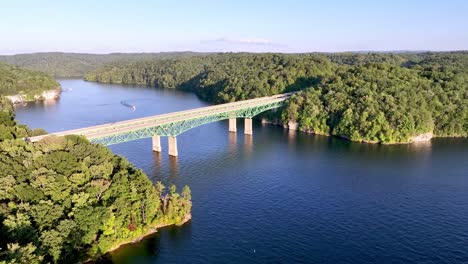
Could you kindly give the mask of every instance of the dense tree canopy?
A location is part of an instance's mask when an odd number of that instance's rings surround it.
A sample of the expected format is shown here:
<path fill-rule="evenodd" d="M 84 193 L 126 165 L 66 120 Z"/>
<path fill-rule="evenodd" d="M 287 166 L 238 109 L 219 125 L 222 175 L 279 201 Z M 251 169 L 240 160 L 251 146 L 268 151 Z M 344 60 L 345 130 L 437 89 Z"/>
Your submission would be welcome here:
<path fill-rule="evenodd" d="M 91 56 L 78 57 L 73 63 L 64 67 L 67 72 L 80 72 L 98 67 L 84 77 L 90 81 L 147 85 L 165 88 L 175 88 L 194 92 L 204 99 L 216 103 L 230 102 L 291 91 L 298 91 L 276 115 L 285 123 L 297 123 L 300 129 L 314 133 L 340 136 L 356 141 L 387 143 L 403 143 L 422 133 L 433 133 L 437 136 L 468 136 L 468 52 L 463 52 L 444 53 L 359 54 L 351 53 L 329 54 L 220 54 L 173 56 L 166 58 L 134 55 L 131 60 L 111 60 L 99 59 L 92 66 L 76 67 L 77 61 L 93 60 Z M 101 254 L 124 242 L 130 241 L 158 226 L 181 223 L 190 216 L 190 189 L 185 186 L 179 195 L 173 185 L 168 190 L 160 183 L 153 185 L 141 170 L 136 169 L 123 158 L 113 154 L 105 147 L 89 143 L 86 139 L 77 136 L 49 137 L 38 143 L 27 143 L 20 138 L 46 132 L 42 130 L 32 130 L 16 123 L 12 104 L 0 96 L 0 262 L 13 263 L 72 262 Z M 16 93 L 24 90 L 56 88 L 57 83 L 43 74 L 0 64 L 0 94 Z M 60 61 L 62 55 L 57 55 L 52 61 Z M 38 66 L 44 64 L 39 58 Z"/>
<path fill-rule="evenodd" d="M 27 126 L 18 124 L 15 119 L 15 115 L 12 103 L 6 98 L 0 95 L 0 142 L 4 140 L 13 139 L 17 139 L 22 138 L 28 136 L 35 136 L 47 133 L 42 129 L 36 129 L 30 130 Z"/>
<path fill-rule="evenodd" d="M 126 62 L 153 59 L 160 59 L 169 58 L 190 56 L 194 54 L 190 52 L 175 52 L 153 53 L 123 53 L 101 54 L 86 54 L 72 53 L 50 52 L 46 52 L 44 53 L 35 53 L 12 55 L 8 55 L 0 56 L 0 61 L 15 65 L 24 68 L 40 71 L 55 77 L 83 77 L 85 73 L 95 69 L 97 67 L 109 62 Z"/>
<path fill-rule="evenodd" d="M 159 181 L 155 186 L 142 171 L 135 168 L 125 159 L 114 154 L 104 146 L 89 143 L 85 138 L 77 136 L 57 137 L 48 137 L 37 143 L 29 143 L 17 138 L 27 135 L 30 131 L 24 126 L 17 126 L 11 104 L 2 97 L 0 108 L 1 127 L 0 140 L 0 263 L 67 263 L 76 262 L 101 255 L 121 244 L 134 240 L 160 226 L 172 224 L 181 224 L 190 217 L 191 207 L 190 189 L 186 186 L 179 195 L 174 185 L 167 190 Z"/>
<path fill-rule="evenodd" d="M 321 54 L 214 54 L 155 61 L 107 64 L 87 74 L 84 79 L 91 81 L 147 85 L 165 88 L 174 88 L 196 92 L 203 99 L 217 103 L 228 102 L 276 94 L 289 91 L 305 90 L 292 98 L 282 113 L 283 122 L 298 122 L 301 129 L 316 133 L 338 135 L 351 140 L 386 143 L 408 142 L 417 134 L 433 132 L 437 136 L 468 136 L 468 52 L 451 52 L 446 53 L 343 53 Z"/>
<path fill-rule="evenodd" d="M 388 64 L 368 64 L 363 66 L 342 68 L 333 76 L 325 80 L 316 87 L 310 88 L 294 96 L 283 113 L 283 121 L 288 122 L 298 122 L 303 130 L 311 131 L 315 133 L 339 135 L 355 141 L 364 141 L 388 143 L 399 142 L 407 142 L 416 135 L 434 131 L 438 135 L 467 136 L 467 108 L 459 98 L 462 94 L 458 90 L 452 100 L 446 100 L 447 95 L 441 87 L 427 79 L 421 77 L 411 70 Z"/>
<path fill-rule="evenodd" d="M 36 95 L 42 94 L 42 92 L 50 90 L 58 89 L 60 86 L 53 78 L 43 73 L 37 71 L 25 69 L 3 63 L 0 63 L 0 95 L 14 95 L 21 94 L 28 98 L 32 98 Z"/>
<path fill-rule="evenodd" d="M 204 99 L 219 103 L 276 94 L 286 91 L 292 91 L 318 83 L 321 77 L 333 73 L 334 66 L 325 56 L 309 54 L 305 55 L 267 54 L 257 54 L 239 53 L 237 54 L 216 54 L 155 61 L 135 62 L 126 64 L 114 63 L 103 66 L 87 74 L 84 79 L 92 81 L 116 83 L 140 84 L 168 88 L 176 88 L 195 92 Z"/>

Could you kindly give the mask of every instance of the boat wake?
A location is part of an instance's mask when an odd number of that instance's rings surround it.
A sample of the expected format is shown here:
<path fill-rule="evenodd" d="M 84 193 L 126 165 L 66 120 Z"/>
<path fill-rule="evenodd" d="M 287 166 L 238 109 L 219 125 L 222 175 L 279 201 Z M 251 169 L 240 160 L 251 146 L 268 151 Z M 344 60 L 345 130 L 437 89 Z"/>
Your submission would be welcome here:
<path fill-rule="evenodd" d="M 124 106 L 130 108 L 134 111 L 136 110 L 136 106 L 134 105 L 132 105 L 125 101 L 121 101 L 120 103 Z"/>

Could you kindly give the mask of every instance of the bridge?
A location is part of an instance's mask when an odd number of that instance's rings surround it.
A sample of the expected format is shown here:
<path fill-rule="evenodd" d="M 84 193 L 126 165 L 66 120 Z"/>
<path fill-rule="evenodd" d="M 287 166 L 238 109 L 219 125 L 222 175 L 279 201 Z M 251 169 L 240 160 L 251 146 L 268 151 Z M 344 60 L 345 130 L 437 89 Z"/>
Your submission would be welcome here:
<path fill-rule="evenodd" d="M 205 124 L 222 120 L 229 119 L 229 132 L 237 132 L 236 123 L 237 118 L 245 118 L 244 133 L 250 135 L 253 133 L 252 128 L 252 118 L 262 112 L 283 106 L 286 100 L 290 97 L 292 93 L 283 94 L 229 103 L 164 114 L 111 123 L 95 126 L 71 130 L 27 138 L 26 140 L 32 142 L 36 142 L 50 135 L 60 136 L 73 135 L 82 135 L 92 142 L 106 145 L 110 145 L 139 139 L 152 137 L 153 151 L 161 152 L 160 136 L 168 136 L 169 155 L 178 157 L 177 141 L 176 137 L 182 133 L 192 128 Z"/>

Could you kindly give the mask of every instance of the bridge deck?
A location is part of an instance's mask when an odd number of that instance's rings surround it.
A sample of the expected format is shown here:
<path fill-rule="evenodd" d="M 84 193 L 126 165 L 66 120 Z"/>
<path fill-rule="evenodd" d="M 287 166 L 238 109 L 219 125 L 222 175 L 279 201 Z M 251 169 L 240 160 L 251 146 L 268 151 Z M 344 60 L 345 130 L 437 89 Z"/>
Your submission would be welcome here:
<path fill-rule="evenodd" d="M 69 135 L 82 135 L 91 140 L 93 139 L 140 129 L 148 127 L 153 127 L 182 121 L 189 120 L 211 115 L 230 112 L 242 109 L 254 107 L 284 101 L 290 97 L 292 93 L 283 94 L 229 103 L 187 110 L 152 116 L 117 122 L 94 126 L 43 135 L 29 138 L 26 140 L 33 142 L 39 141 L 41 139 L 50 135 L 62 136 Z"/>

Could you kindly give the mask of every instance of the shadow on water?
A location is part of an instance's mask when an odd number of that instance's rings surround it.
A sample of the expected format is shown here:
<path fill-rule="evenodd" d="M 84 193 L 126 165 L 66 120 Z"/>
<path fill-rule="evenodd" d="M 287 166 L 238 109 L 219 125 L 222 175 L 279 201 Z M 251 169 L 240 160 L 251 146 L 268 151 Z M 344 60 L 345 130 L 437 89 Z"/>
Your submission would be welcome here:
<path fill-rule="evenodd" d="M 288 142 L 293 146 L 297 147 L 298 151 L 306 152 L 309 151 L 317 151 L 321 152 L 330 148 L 333 147 L 333 152 L 352 154 L 357 154 L 357 156 L 365 158 L 398 157 L 402 154 L 405 156 L 419 155 L 422 153 L 430 153 L 434 144 L 443 145 L 446 144 L 439 144 L 439 142 L 448 140 L 446 139 L 433 139 L 430 141 L 421 142 L 409 144 L 401 144 L 389 145 L 353 142 L 349 141 L 345 139 L 333 136 L 323 136 L 310 134 L 303 132 L 284 129 L 282 134 L 288 138 Z"/>
<path fill-rule="evenodd" d="M 155 233 L 146 237 L 137 243 L 133 243 L 121 246 L 120 248 L 103 256 L 94 263 L 99 264 L 135 264 L 152 263 L 157 260 L 157 257 L 160 253 L 162 241 L 161 240 L 161 233 L 168 237 L 171 242 L 171 248 L 175 251 L 182 246 L 179 242 L 189 239 L 192 235 L 192 222 L 190 221 L 181 226 L 169 226 L 161 228 Z"/>
<path fill-rule="evenodd" d="M 261 160 L 263 156 L 267 156 L 279 146 L 283 146 L 295 156 L 307 158 L 316 154 L 328 156 L 331 160 L 346 159 L 353 163 L 360 164 L 368 164 L 374 162 L 379 163 L 391 161 L 405 160 L 416 158 L 422 160 L 431 155 L 434 146 L 438 148 L 447 145 L 447 139 L 434 139 L 428 142 L 406 145 L 394 145 L 388 146 L 382 145 L 355 143 L 339 138 L 314 135 L 271 126 L 261 126 L 256 122 L 253 136 L 243 134 L 241 129 L 236 133 L 230 133 L 225 130 L 227 134 L 227 142 L 224 150 L 216 152 L 216 154 L 199 157 L 201 164 L 224 164 L 220 166 L 207 166 L 203 168 L 203 175 L 220 175 L 225 171 L 236 170 L 240 160 L 250 160 L 254 154 L 256 160 Z M 180 227 L 170 227 L 162 229 L 159 233 L 146 238 L 139 243 L 127 245 L 116 251 L 106 255 L 105 262 L 99 263 L 149 263 L 159 260 L 159 254 L 167 254 L 166 250 L 177 253 L 178 246 L 191 239 L 192 222 Z M 154 167 L 161 173 L 164 166 L 163 162 L 167 162 L 166 167 L 169 172 L 170 181 L 175 181 L 179 176 L 179 166 L 181 161 L 176 158 L 169 158 L 162 160 L 161 156 L 167 153 L 153 153 Z M 360 184 L 359 178 L 353 176 L 346 180 L 350 184 Z M 194 161 L 183 159 L 183 166 L 194 167 L 198 164 L 186 164 Z M 165 246 L 160 245 L 164 240 Z M 232 157 L 233 153 L 239 157 Z"/>
<path fill-rule="evenodd" d="M 237 133 L 227 133 L 227 123 L 226 128 L 227 139 L 224 150 L 217 149 L 216 153 L 190 158 L 183 157 L 182 169 L 179 158 L 167 157 L 167 153 L 153 153 L 154 165 L 149 175 L 169 175 L 169 179 L 159 178 L 153 180 L 176 182 L 179 177 L 180 170 L 185 171 L 188 166 L 190 169 L 203 167 L 204 174 L 215 175 L 222 174 L 223 171 L 235 169 L 238 161 L 258 160 L 265 156 L 271 155 L 271 151 L 277 152 L 277 155 L 292 155 L 296 157 L 307 159 L 319 155 L 330 159 L 345 160 L 352 162 L 365 164 L 410 161 L 414 159 L 425 160 L 430 157 L 434 146 L 439 150 L 446 146 L 451 146 L 450 139 L 441 139 L 437 138 L 430 141 L 412 144 L 390 145 L 385 145 L 351 142 L 343 138 L 317 135 L 286 129 L 280 127 L 260 125 L 258 121 L 254 123 L 255 130 L 254 135 L 244 135 L 241 128 Z M 287 152 L 276 149 L 280 146 L 287 147 Z M 180 151 L 185 153 L 190 146 L 184 146 Z M 449 151 L 453 151 L 453 147 L 449 147 Z M 216 166 L 212 164 L 222 164 L 222 166 Z M 461 139 L 455 139 L 457 143 Z M 460 151 L 465 150 L 461 146 Z"/>
<path fill-rule="evenodd" d="M 228 133 L 228 122 L 217 122 L 192 129 L 179 136 L 179 159 L 171 159 L 167 154 L 167 140 L 162 140 L 163 153 L 152 152 L 149 138 L 116 145 L 111 150 L 126 157 L 155 181 L 160 180 L 166 185 L 174 183 L 180 188 L 186 184 L 191 187 L 193 203 L 193 221 L 180 227 L 167 227 L 139 243 L 127 245 L 107 256 L 107 263 L 258 263 L 298 262 L 317 263 L 376 263 L 376 256 L 390 256 L 380 262 L 405 263 L 423 262 L 428 263 L 459 263 L 468 256 L 465 252 L 468 217 L 468 172 L 466 164 L 468 139 L 434 139 L 427 143 L 389 146 L 350 142 L 336 137 L 318 136 L 267 125 L 254 124 L 254 135 L 250 137 L 243 135 L 243 119 L 238 119 L 238 133 Z M 65 93 L 59 104 L 31 111 L 18 111 L 19 121 L 29 125 L 45 127 L 49 131 L 74 128 L 80 124 L 72 123 L 64 125 L 66 120 L 105 123 L 117 118 L 127 119 L 204 106 L 194 95 L 162 90 L 119 86 L 106 86 L 78 81 L 70 81 L 62 86 L 74 84 L 72 93 Z M 138 111 L 123 111 L 119 101 L 136 100 Z M 113 104 L 107 108 L 88 108 L 88 104 L 107 104 Z M 142 97 L 163 99 L 159 101 L 132 99 Z M 314 80 L 304 80 L 304 84 L 308 85 Z"/>

